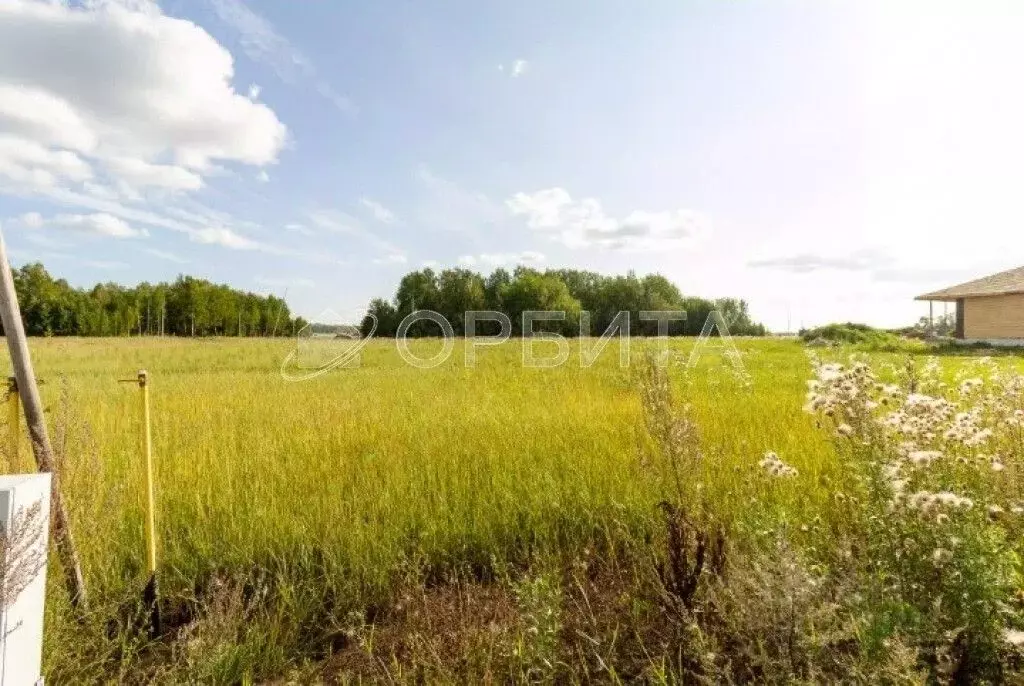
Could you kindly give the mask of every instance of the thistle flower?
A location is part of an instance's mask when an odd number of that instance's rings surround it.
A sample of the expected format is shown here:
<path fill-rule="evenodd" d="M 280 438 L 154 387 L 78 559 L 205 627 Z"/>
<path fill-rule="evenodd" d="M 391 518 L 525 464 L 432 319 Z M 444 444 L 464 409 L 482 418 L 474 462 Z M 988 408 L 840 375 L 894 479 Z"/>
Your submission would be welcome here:
<path fill-rule="evenodd" d="M 916 466 L 928 466 L 933 462 L 941 458 L 943 453 L 935 450 L 915 450 L 908 453 L 907 459 Z"/>
<path fill-rule="evenodd" d="M 796 469 L 787 465 L 780 459 L 776 453 L 768 450 L 757 464 L 771 476 L 782 478 L 795 477 L 798 473 Z"/>

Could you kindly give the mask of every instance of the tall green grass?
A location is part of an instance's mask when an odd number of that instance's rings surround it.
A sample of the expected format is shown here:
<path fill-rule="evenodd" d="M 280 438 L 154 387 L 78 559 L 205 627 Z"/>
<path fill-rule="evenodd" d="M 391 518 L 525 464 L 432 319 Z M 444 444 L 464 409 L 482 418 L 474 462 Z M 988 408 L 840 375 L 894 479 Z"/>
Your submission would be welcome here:
<path fill-rule="evenodd" d="M 665 495 L 665 473 L 650 459 L 632 369 L 621 369 L 613 346 L 591 368 L 581 369 L 575 341 L 570 362 L 556 369 L 523 369 L 518 341 L 479 350 L 476 368 L 464 367 L 461 341 L 446 364 L 425 371 L 404 364 L 391 341 L 370 342 L 359 365 L 304 382 L 284 382 L 278 371 L 293 342 L 271 340 L 43 339 L 31 343 L 51 426 L 63 459 L 63 483 L 93 605 L 84 625 L 75 621 L 64 598 L 56 565 L 50 571 L 45 663 L 52 682 L 152 673 L 152 662 L 179 660 L 179 655 L 154 651 L 132 623 L 131 604 L 144 585 L 144 486 L 138 387 L 117 382 L 144 368 L 150 373 L 161 587 L 173 620 L 187 625 L 189 609 L 217 578 L 244 578 L 250 593 L 273 593 L 272 613 L 235 632 L 236 644 L 205 649 L 206 667 L 193 666 L 187 677 L 233 681 L 240 674 L 266 675 L 327 653 L 334 622 L 385 603 L 401 581 L 464 574 L 485 578 L 508 566 L 585 549 L 615 550 L 650 538 L 660 525 L 656 505 Z M 820 485 L 832 467 L 830 443 L 801 409 L 810 368 L 801 345 L 794 341 L 749 340 L 738 343 L 752 384 L 738 384 L 726 358 L 709 351 L 695 369 L 675 368 L 676 391 L 692 405 L 704 458 L 693 478 L 726 516 L 756 531 L 752 500 L 797 527 L 829 496 Z M 757 476 L 756 463 L 766 450 L 774 450 L 804 476 L 799 485 L 773 486 Z M 417 340 L 412 350 L 425 357 L 437 352 L 439 341 Z M 24 442 L 20 455 L 7 457 L 14 468 L 29 468 L 30 456 Z M 691 340 L 672 343 L 685 361 Z"/>

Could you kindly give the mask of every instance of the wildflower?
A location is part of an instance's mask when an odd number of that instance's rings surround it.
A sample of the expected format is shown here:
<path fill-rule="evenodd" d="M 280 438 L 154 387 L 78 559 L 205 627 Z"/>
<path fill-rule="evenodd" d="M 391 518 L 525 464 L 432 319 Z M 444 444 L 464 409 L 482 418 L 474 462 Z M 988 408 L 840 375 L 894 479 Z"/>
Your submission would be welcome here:
<path fill-rule="evenodd" d="M 999 519 L 1002 515 L 1004 513 L 1004 509 L 998 505 L 990 505 L 987 509 L 987 516 L 990 521 L 995 521 Z"/>
<path fill-rule="evenodd" d="M 978 378 L 965 379 L 961 384 L 960 389 L 960 394 L 967 394 L 976 388 L 979 388 L 983 383 L 982 379 Z"/>
<path fill-rule="evenodd" d="M 993 433 L 991 429 L 986 428 L 972 435 L 964 440 L 965 445 L 972 446 L 976 446 L 986 441 L 991 437 Z"/>
<path fill-rule="evenodd" d="M 915 450 L 908 453 L 907 459 L 916 466 L 928 466 L 934 461 L 942 457 L 942 453 L 934 450 Z"/>
<path fill-rule="evenodd" d="M 769 475 L 782 478 L 794 477 L 798 473 L 796 469 L 784 463 L 775 452 L 769 450 L 757 464 L 769 474 Z"/>
<path fill-rule="evenodd" d="M 837 426 L 836 431 L 837 435 L 842 436 L 851 436 L 853 433 L 853 429 L 850 425 L 845 423 L 842 423 Z"/>

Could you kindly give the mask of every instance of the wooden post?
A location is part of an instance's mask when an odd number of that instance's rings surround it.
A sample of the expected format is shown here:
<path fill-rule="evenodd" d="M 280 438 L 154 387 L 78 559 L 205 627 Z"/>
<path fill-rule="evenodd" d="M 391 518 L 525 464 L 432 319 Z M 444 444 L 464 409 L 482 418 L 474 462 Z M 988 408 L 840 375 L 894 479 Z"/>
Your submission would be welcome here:
<path fill-rule="evenodd" d="M 73 607 L 84 608 L 86 603 L 86 590 L 79 560 L 71 532 L 67 513 L 59 485 L 59 475 L 55 470 L 54 458 L 45 423 L 43 408 L 33 370 L 10 266 L 3 237 L 0 232 L 0 315 L 19 394 L 21 399 L 37 466 L 40 471 L 51 473 L 52 488 L 51 501 L 52 531 L 65 576 L 65 582 Z"/>

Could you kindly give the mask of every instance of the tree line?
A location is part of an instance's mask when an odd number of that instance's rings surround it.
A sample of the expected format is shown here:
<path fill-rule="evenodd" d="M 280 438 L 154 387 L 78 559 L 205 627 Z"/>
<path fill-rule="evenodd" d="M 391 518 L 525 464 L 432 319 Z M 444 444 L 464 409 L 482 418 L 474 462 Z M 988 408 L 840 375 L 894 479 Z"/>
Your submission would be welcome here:
<path fill-rule="evenodd" d="M 147 335 L 202 336 L 289 336 L 307 323 L 300 318 L 293 318 L 284 300 L 273 296 L 263 296 L 188 276 L 180 276 L 172 283 L 142 283 L 132 288 L 115 283 L 102 283 L 87 289 L 73 287 L 65 279 L 54 279 L 40 263 L 29 263 L 13 271 L 13 277 L 26 333 L 38 336 L 114 336 Z"/>
<path fill-rule="evenodd" d="M 677 286 L 659 273 L 639 277 L 631 271 L 623 276 L 609 276 L 587 271 L 564 269 L 542 271 L 522 266 L 511 271 L 499 268 L 487 276 L 465 269 L 447 269 L 437 272 L 429 268 L 408 273 L 401 280 L 393 300 L 377 298 L 370 302 L 368 311 L 377 321 L 376 336 L 394 336 L 402 320 L 415 310 L 433 310 L 446 318 L 457 335 L 465 335 L 464 312 L 486 310 L 502 312 L 510 318 L 513 336 L 522 334 L 522 312 L 527 311 L 556 311 L 565 313 L 564 320 L 537 322 L 534 331 L 548 331 L 570 336 L 579 335 L 583 313 L 589 313 L 589 335 L 601 335 L 621 311 L 628 311 L 630 332 L 635 335 L 653 335 L 658 333 L 658 322 L 640 320 L 641 311 L 685 311 L 686 320 L 669 324 L 669 335 L 698 335 L 712 310 L 721 312 L 733 335 L 764 335 L 767 329 L 751 319 L 746 301 L 734 298 L 710 299 L 683 295 Z M 436 336 L 441 333 L 437 323 L 418 320 L 408 331 L 409 336 Z M 497 322 L 480 322 L 477 328 L 477 334 L 493 335 L 499 331 Z M 374 325 L 369 315 L 362 323 L 362 334 L 367 335 Z"/>

